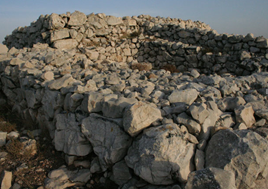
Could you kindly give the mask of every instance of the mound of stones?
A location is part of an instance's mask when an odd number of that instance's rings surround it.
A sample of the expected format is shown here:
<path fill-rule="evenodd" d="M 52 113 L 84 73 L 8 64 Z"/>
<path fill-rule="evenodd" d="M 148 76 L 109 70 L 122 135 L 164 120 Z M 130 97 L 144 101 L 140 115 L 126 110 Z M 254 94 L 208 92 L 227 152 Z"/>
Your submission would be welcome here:
<path fill-rule="evenodd" d="M 148 188 L 179 189 L 179 188 L 196 189 L 200 188 L 266 188 L 268 186 L 268 101 L 267 102 L 268 72 L 263 71 L 267 68 L 260 62 L 267 62 L 267 39 L 255 38 L 252 35 L 242 36 L 219 35 L 200 22 L 182 21 L 177 19 L 153 18 L 148 16 L 126 17 L 122 19 L 102 14 L 93 14 L 86 16 L 82 13 L 42 16 L 29 27 L 15 30 L 5 41 L 8 47 L 1 45 L 0 50 L 1 93 L 5 98 L 1 99 L 1 105 L 6 103 L 24 119 L 30 120 L 43 130 L 48 130 L 57 151 L 61 151 L 66 155 L 66 163 L 71 166 L 76 157 L 86 157 L 93 153 L 96 156 L 88 168 L 81 168 L 78 175 L 64 167 L 52 172 L 44 185 L 48 188 L 76 186 L 87 183 L 96 173 L 105 175 L 104 179 L 109 179 L 117 184 L 119 188 Z M 172 73 L 163 69 L 154 69 L 158 67 L 153 64 L 153 70 L 130 69 L 136 55 L 132 54 L 135 48 L 146 48 L 150 56 L 160 61 L 159 55 L 162 56 L 159 49 L 166 51 L 170 44 L 162 43 L 164 40 L 173 39 L 171 51 L 174 51 L 174 61 L 178 52 L 184 49 L 186 65 L 177 60 L 176 65 L 184 65 L 185 72 Z M 246 62 L 251 63 L 259 69 L 246 72 L 249 67 L 245 63 L 242 75 L 235 75 L 227 72 L 231 66 L 228 63 L 234 56 L 241 58 L 232 60 L 234 65 L 238 61 L 241 65 Z M 124 47 L 117 46 L 121 41 L 119 33 L 123 31 L 135 31 L 136 28 L 143 28 L 138 37 L 123 40 Z M 198 57 L 199 52 L 201 52 L 201 59 L 208 66 L 209 74 L 203 74 L 205 68 L 195 66 L 186 57 Z M 198 49 L 194 44 L 204 45 L 212 44 L 213 53 L 200 51 L 196 54 L 190 54 Z M 102 47 L 91 47 L 83 43 L 86 40 L 100 39 Z M 219 57 L 215 53 L 221 43 L 223 49 L 231 43 L 230 51 L 224 51 Z M 225 68 L 220 66 L 220 69 L 227 69 L 220 75 L 212 70 L 221 61 Z M 113 53 L 124 57 L 121 61 L 111 59 Z M 151 39 L 144 47 L 141 47 L 137 41 Z M 58 31 L 66 32 L 66 37 L 56 37 Z M 190 31 L 204 32 L 199 38 Z M 149 44 L 158 43 L 155 53 Z M 174 44 L 185 43 L 183 48 L 177 48 Z M 5 134 L 0 135 L 0 142 L 5 141 Z M 159 44 L 154 37 L 161 38 Z M 172 64 L 166 58 L 163 62 Z M 233 73 L 240 69 L 236 66 Z M 204 57 L 213 57 L 213 61 Z M 13 40 L 16 37 L 22 41 Z M 68 45 L 70 41 L 75 45 Z M 133 48 L 128 43 L 133 43 Z M 131 49 L 131 54 L 126 49 Z M 105 46 L 103 40 L 106 39 Z"/>

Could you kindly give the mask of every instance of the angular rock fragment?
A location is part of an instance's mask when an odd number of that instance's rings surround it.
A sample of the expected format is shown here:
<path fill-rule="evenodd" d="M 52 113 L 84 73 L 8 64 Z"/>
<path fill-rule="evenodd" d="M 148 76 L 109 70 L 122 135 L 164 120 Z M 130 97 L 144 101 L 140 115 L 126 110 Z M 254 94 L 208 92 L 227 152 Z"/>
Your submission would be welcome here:
<path fill-rule="evenodd" d="M 127 107 L 124 112 L 123 117 L 123 126 L 125 131 L 133 137 L 137 135 L 145 128 L 155 121 L 162 118 L 160 110 L 151 104 L 147 104 L 142 102 L 137 102 L 131 106 Z"/>
<path fill-rule="evenodd" d="M 114 165 L 112 169 L 113 175 L 112 174 L 112 179 L 115 183 L 119 185 L 119 186 L 124 184 L 129 180 L 133 177 L 132 176 L 130 172 L 129 168 L 126 164 L 124 160 L 123 160 L 119 162 Z"/>
<path fill-rule="evenodd" d="M 87 112 L 98 112 L 102 111 L 103 98 L 104 98 L 103 94 L 96 92 L 91 92 L 85 95 L 81 104 L 81 107 L 82 111 Z"/>
<path fill-rule="evenodd" d="M 183 102 L 189 105 L 190 105 L 195 101 L 198 96 L 199 93 L 194 89 L 186 89 L 184 90 L 174 90 L 168 98 L 168 99 L 170 102 L 171 103 Z"/>
<path fill-rule="evenodd" d="M 199 135 L 200 131 L 201 131 L 201 127 L 199 123 L 198 123 L 185 113 L 184 112 L 180 114 L 179 114 L 177 118 L 177 122 L 186 126 L 189 132 L 190 133 L 194 135 Z"/>
<path fill-rule="evenodd" d="M 184 135 L 176 124 L 168 124 L 160 126 L 149 128 L 145 130 L 142 135 L 135 140 L 130 148 L 129 148 L 127 156 L 125 158 L 127 165 L 134 170 L 134 173 L 146 181 L 152 184 L 157 185 L 167 185 L 175 183 L 176 181 L 183 182 L 187 181 L 188 174 L 193 170 L 192 157 L 193 159 L 195 145 L 191 143 L 184 139 Z"/>
<path fill-rule="evenodd" d="M 61 151 L 69 155 L 81 156 L 85 156 L 91 152 L 92 152 L 92 146 L 81 132 L 81 130 L 79 126 L 78 127 L 78 122 L 75 121 L 75 115 L 73 114 L 66 115 L 64 114 L 58 114 L 56 117 L 56 125 L 55 136 L 54 141 L 56 150 Z"/>
<path fill-rule="evenodd" d="M 12 172 L 4 170 L 4 172 L 3 170 L 0 176 L 0 185 L 1 189 L 10 189 L 12 185 L 11 183 L 12 181 Z"/>
<path fill-rule="evenodd" d="M 54 90 L 58 90 L 64 87 L 66 87 L 74 82 L 74 81 L 73 77 L 69 74 L 67 74 L 65 75 L 59 79 L 53 81 L 48 85 L 49 89 Z"/>
<path fill-rule="evenodd" d="M 72 13 L 68 22 L 68 25 L 73 26 L 78 26 L 82 25 L 86 22 L 87 18 L 85 14 L 81 12 L 77 11 L 76 11 Z"/>
<path fill-rule="evenodd" d="M 206 106 L 203 102 L 202 104 L 192 104 L 189 109 L 189 113 L 190 112 L 192 117 L 197 121 L 198 121 L 198 123 L 202 124 L 207 117 L 208 117 L 209 113 L 206 108 Z"/>
<path fill-rule="evenodd" d="M 128 147 L 131 145 L 131 137 L 126 134 L 116 123 L 106 120 L 101 117 L 92 114 L 87 118 L 83 119 L 81 127 L 82 133 L 85 135 L 92 145 L 95 153 L 98 156 L 102 170 L 104 171 L 115 163 L 123 159 L 127 152 Z"/>
<path fill-rule="evenodd" d="M 103 103 L 102 110 L 104 116 L 111 118 L 122 118 L 125 108 L 126 108 L 131 105 L 136 103 L 137 101 L 136 99 L 132 98 L 127 98 L 121 97 L 118 99 L 112 99 L 107 101 Z"/>
<path fill-rule="evenodd" d="M 244 106 L 240 106 L 235 109 L 236 122 L 240 122 L 244 123 L 249 129 L 256 121 L 254 117 L 254 110 L 253 110 L 251 105 L 246 105 Z"/>
<path fill-rule="evenodd" d="M 248 130 L 240 130 L 232 131 L 227 129 L 225 130 L 221 130 L 214 134 L 208 144 L 206 152 L 206 167 L 214 167 L 223 169 L 229 171 L 233 172 L 235 175 L 235 183 L 237 188 L 254 188 L 256 180 L 262 178 L 267 178 L 268 168 L 268 141 L 263 138 L 258 134 L 252 131 Z"/>

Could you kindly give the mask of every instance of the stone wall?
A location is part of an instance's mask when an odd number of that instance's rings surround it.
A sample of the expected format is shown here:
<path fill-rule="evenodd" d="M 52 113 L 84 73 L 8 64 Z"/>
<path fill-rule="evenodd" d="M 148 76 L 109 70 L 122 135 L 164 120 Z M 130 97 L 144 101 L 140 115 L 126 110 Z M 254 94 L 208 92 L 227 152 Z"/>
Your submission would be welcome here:
<path fill-rule="evenodd" d="M 71 165 L 77 157 L 87 159 L 89 155 L 94 156 L 89 169 L 80 169 L 86 172 L 88 177 L 96 173 L 105 175 L 104 179 L 111 179 L 122 188 L 189 188 L 204 188 L 208 185 L 218 188 L 260 188 L 268 181 L 268 143 L 267 139 L 268 105 L 267 93 L 268 83 L 268 73 L 261 71 L 265 68 L 267 40 L 249 35 L 244 37 L 236 36 L 218 35 L 207 26 L 199 22 L 183 21 L 176 19 L 153 18 L 149 16 L 142 16 L 122 19 L 102 14 L 86 16 L 78 11 L 72 14 L 60 15 L 54 14 L 41 18 L 23 31 L 17 29 L 6 41 L 7 47 L 0 45 L 1 105 L 7 104 L 23 118 L 35 124 L 43 130 L 48 130 L 57 151 L 62 151 L 65 155 L 67 164 Z M 174 73 L 161 69 L 142 70 L 131 69 L 130 63 L 137 62 L 152 62 L 156 68 L 167 63 L 174 64 L 180 69 L 190 69 L 180 73 Z M 242 66 L 240 76 L 236 77 L 230 73 L 207 75 L 200 72 L 212 72 L 219 64 L 221 73 L 233 69 L 231 63 Z M 216 36 L 221 36 L 221 43 L 226 45 L 221 49 L 214 47 L 213 36 L 216 43 Z M 51 178 L 45 186 L 49 189 L 52 182 L 55 188 L 61 185 L 55 178 Z M 23 35 L 38 36 L 33 40 L 26 41 Z M 14 39 L 17 34 L 21 34 L 20 43 Z M 43 38 L 31 31 L 39 32 L 41 28 Z M 245 44 L 252 45 L 248 51 L 244 49 Z M 21 44 L 23 48 L 16 48 L 11 46 Z M 69 178 L 65 176 L 62 182 L 67 183 Z M 251 69 L 249 65 L 256 66 L 259 70 Z M 206 33 L 197 37 L 197 31 Z M 234 48 L 238 44 L 242 44 L 241 49 Z M 258 49 L 258 53 L 249 50 Z M 76 185 L 81 185 L 81 181 L 77 181 Z M 172 32 L 175 27 L 179 32 Z M 223 181 L 217 178 L 228 178 Z M 91 37 L 84 37 L 85 33 Z M 240 69 L 236 68 L 234 74 Z"/>
<path fill-rule="evenodd" d="M 268 40 L 262 37 L 254 37 L 252 33 L 245 36 L 239 35 L 219 34 L 207 25 L 199 21 L 194 22 L 190 20 L 184 21 L 180 19 L 171 18 L 153 17 L 146 15 L 127 17 L 120 18 L 103 14 L 91 14 L 87 16 L 83 13 L 77 11 L 71 14 L 69 13 L 59 15 L 54 13 L 50 15 L 42 16 L 28 27 L 20 27 L 13 31 L 12 34 L 6 37 L 4 43 L 10 48 L 14 47 L 18 48 L 31 47 L 38 42 L 43 43 L 47 43 L 51 47 L 62 49 L 66 49 L 77 48 L 85 53 L 90 60 L 95 61 L 104 61 L 106 60 L 118 62 L 151 62 L 155 68 L 161 68 L 167 64 L 175 65 L 179 71 L 185 71 L 193 68 L 197 69 L 203 73 L 232 73 L 238 75 L 247 75 L 254 72 L 266 71 L 268 64 Z"/>

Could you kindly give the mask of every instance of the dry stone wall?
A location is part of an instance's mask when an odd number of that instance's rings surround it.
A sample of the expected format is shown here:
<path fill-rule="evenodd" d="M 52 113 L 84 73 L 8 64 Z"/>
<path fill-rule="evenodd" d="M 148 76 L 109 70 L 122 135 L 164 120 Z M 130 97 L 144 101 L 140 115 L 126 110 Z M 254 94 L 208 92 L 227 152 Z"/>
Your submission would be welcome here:
<path fill-rule="evenodd" d="M 61 14 L 41 15 L 38 20 L 32 23 L 27 27 L 20 27 L 14 30 L 12 34 L 6 37 L 4 42 L 9 48 L 13 47 L 17 48 L 30 47 L 39 42 L 49 44 L 50 47 L 54 47 L 60 49 L 66 49 L 77 48 L 87 55 L 87 57 L 93 61 L 104 61 L 106 60 L 120 62 L 151 62 L 155 68 L 160 68 L 168 64 L 174 65 L 180 71 L 185 71 L 193 68 L 207 74 L 214 73 L 233 73 L 237 75 L 248 75 L 253 72 L 266 71 L 268 64 L 268 40 L 262 37 L 254 37 L 252 33 L 245 36 L 239 35 L 219 34 L 204 23 L 199 21 L 183 20 L 174 18 L 152 17 L 148 15 L 144 15 L 120 18 L 122 17 L 107 16 L 104 14 L 91 14 L 86 16 L 84 13 L 77 11 L 73 13 Z"/>
<path fill-rule="evenodd" d="M 268 125 L 268 101 L 267 97 L 268 79 L 265 63 L 267 56 L 267 40 L 263 38 L 255 38 L 250 34 L 246 36 L 236 36 L 220 35 L 203 23 L 175 19 L 145 16 L 119 18 L 102 14 L 92 14 L 87 16 L 79 12 L 69 14 L 42 16 L 29 27 L 15 30 L 5 41 L 9 49 L 0 45 L 1 105 L 7 104 L 23 118 L 36 124 L 43 130 L 48 130 L 57 151 L 62 151 L 65 155 L 67 164 L 71 165 L 77 157 L 86 158 L 90 155 L 95 157 L 86 169 L 82 168 L 78 172 L 85 176 L 73 179 L 67 168 L 60 168 L 51 173 L 45 184 L 46 188 L 55 188 L 86 184 L 95 173 L 106 175 L 102 179 L 110 179 L 121 188 L 140 188 L 144 189 L 155 188 L 176 189 L 204 188 L 211 186 L 218 188 L 264 188 L 268 180 Z M 178 69 L 187 70 L 180 73 L 172 73 L 163 69 L 140 70 L 131 68 L 131 64 L 138 62 L 151 62 L 156 68 L 166 64 L 175 64 Z M 229 73 L 218 75 L 214 69 L 217 64 L 222 74 L 233 68 L 230 62 L 237 66 L 232 73 L 243 76 L 235 76 Z M 1 145 L 5 145 L 7 132 L 0 135 Z M 53 176 L 56 172 L 65 174 L 62 181 Z M 257 52 L 249 51 L 250 47 L 258 48 Z M 241 49 L 233 47 L 242 45 Z M 245 44 L 249 45 L 249 49 L 245 48 Z M 221 49 L 219 44 L 223 44 Z"/>

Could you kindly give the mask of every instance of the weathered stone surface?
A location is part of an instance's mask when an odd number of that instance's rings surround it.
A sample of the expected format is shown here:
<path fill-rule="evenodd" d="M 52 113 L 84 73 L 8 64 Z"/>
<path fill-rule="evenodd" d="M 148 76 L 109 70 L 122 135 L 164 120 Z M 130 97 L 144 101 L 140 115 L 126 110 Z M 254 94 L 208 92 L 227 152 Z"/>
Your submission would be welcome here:
<path fill-rule="evenodd" d="M 168 98 L 168 99 L 170 102 L 171 103 L 183 102 L 189 105 L 190 105 L 195 101 L 198 96 L 199 93 L 194 89 L 186 89 L 184 90 L 174 90 Z"/>
<path fill-rule="evenodd" d="M 123 24 L 123 22 L 121 18 L 113 17 L 115 16 L 110 16 L 107 20 L 107 24 L 112 26 L 116 25 Z"/>
<path fill-rule="evenodd" d="M 68 29 L 62 29 L 60 30 L 56 30 L 52 32 L 50 37 L 50 41 L 53 42 L 60 39 L 68 38 L 70 36 L 69 31 Z"/>
<path fill-rule="evenodd" d="M 90 114 L 88 118 L 83 119 L 81 127 L 81 132 L 85 135 L 92 145 L 95 153 L 99 158 L 100 164 L 103 171 L 104 171 L 115 163 L 123 159 L 127 152 L 128 147 L 131 145 L 131 138 L 123 131 L 121 129 L 116 123 L 106 120 L 94 114 Z"/>
<path fill-rule="evenodd" d="M 246 105 L 244 106 L 239 106 L 234 110 L 236 118 L 236 119 L 237 122 L 241 122 L 244 123 L 249 129 L 256 121 L 254 117 L 254 110 L 253 110 L 251 105 Z"/>
<path fill-rule="evenodd" d="M 130 168 L 134 169 L 135 174 L 143 179 L 148 182 L 155 185 L 168 185 L 173 183 L 177 181 L 184 182 L 187 180 L 188 175 L 193 169 L 193 165 L 191 160 L 194 154 L 194 144 L 188 142 L 184 139 L 184 135 L 176 124 L 168 124 L 164 125 L 150 128 L 145 130 L 142 135 L 135 140 L 130 148 L 129 148 L 127 156 L 125 158 L 126 163 Z"/>
<path fill-rule="evenodd" d="M 7 132 L 4 132 L 0 131 L 0 147 L 4 146 L 6 144 Z"/>
<path fill-rule="evenodd" d="M 241 105 L 247 104 L 246 103 L 246 101 L 241 97 L 227 97 L 217 102 L 218 106 L 221 111 L 234 111 L 234 109 Z"/>
<path fill-rule="evenodd" d="M 66 115 L 64 114 L 58 114 L 56 117 L 56 125 L 55 136 L 54 141 L 56 150 L 61 151 L 69 155 L 81 156 L 85 156 L 91 152 L 92 152 L 92 147 L 80 130 L 79 123 L 75 121 L 75 115 L 73 114 Z"/>
<path fill-rule="evenodd" d="M 112 176 L 113 181 L 117 184 L 120 185 L 126 184 L 125 183 L 132 178 L 132 176 L 130 172 L 129 168 L 124 160 L 123 160 L 119 162 L 118 162 L 113 166 L 112 171 L 113 175 Z"/>
<path fill-rule="evenodd" d="M 78 46 L 78 42 L 74 39 L 61 39 L 63 40 L 58 40 L 53 43 L 53 46 L 58 49 L 64 50 L 65 49 L 72 49 L 77 47 Z"/>
<path fill-rule="evenodd" d="M 64 21 L 58 14 L 53 13 L 49 16 L 48 25 L 48 29 L 60 29 L 64 27 L 65 26 L 65 22 Z"/>
<path fill-rule="evenodd" d="M 68 25 L 73 26 L 78 26 L 82 25 L 86 22 L 87 18 L 85 14 L 81 12 L 77 11 L 76 11 L 72 13 L 70 17 L 70 20 L 68 21 Z"/>
<path fill-rule="evenodd" d="M 111 118 L 122 118 L 123 116 L 124 110 L 129 106 L 136 103 L 137 101 L 136 99 L 132 98 L 127 98 L 121 97 L 117 99 L 112 99 L 107 101 L 103 103 L 102 110 L 104 116 Z"/>
<path fill-rule="evenodd" d="M 45 184 L 45 188 L 49 189 L 62 188 L 66 188 L 87 183 L 90 179 L 91 178 L 91 174 L 89 170 L 87 169 L 82 169 L 73 171 L 69 170 L 64 166 L 60 168 L 49 172 L 48 177 L 45 181 L 44 186 Z"/>
<path fill-rule="evenodd" d="M 102 111 L 103 98 L 104 98 L 103 94 L 96 92 L 90 92 L 90 93 L 85 95 L 83 100 L 81 104 L 81 107 L 82 111 L 87 112 L 98 112 Z"/>
<path fill-rule="evenodd" d="M 202 104 L 192 104 L 189 109 L 190 112 L 192 117 L 197 121 L 198 121 L 198 123 L 202 124 L 207 117 L 208 117 L 209 113 L 207 109 L 206 110 L 206 106 L 203 102 Z"/>
<path fill-rule="evenodd" d="M 227 189 L 236 189 L 235 182 L 235 177 L 234 173 L 230 171 L 226 171 L 222 169 L 211 167 L 210 168 L 202 169 L 203 170 L 198 170 L 189 174 L 188 180 L 185 189 L 203 189 L 208 188 Z"/>
<path fill-rule="evenodd" d="M 53 81 L 47 86 L 52 90 L 58 90 L 64 87 L 66 87 L 74 82 L 74 80 L 72 76 L 73 75 L 67 74 L 65 75 L 59 79 Z"/>
<path fill-rule="evenodd" d="M 236 185 L 237 188 L 254 188 L 256 179 L 261 176 L 263 176 L 263 178 L 267 178 L 268 168 L 267 157 L 268 159 L 268 141 L 263 138 L 258 134 L 252 131 L 248 130 L 242 130 L 232 131 L 227 129 L 218 131 L 210 140 L 206 151 L 206 167 L 214 167 L 221 168 L 228 171 L 232 171 L 235 175 Z"/>
<path fill-rule="evenodd" d="M 6 54 L 8 51 L 8 47 L 7 49 L 6 45 L 0 44 L 0 54 Z"/>
<path fill-rule="evenodd" d="M 201 131 L 201 127 L 200 124 L 195 121 L 189 116 L 185 113 L 184 112 L 180 114 L 179 114 L 177 118 L 177 122 L 186 126 L 189 132 L 194 135 L 199 135 L 200 131 Z"/>
<path fill-rule="evenodd" d="M 160 110 L 151 104 L 147 104 L 142 102 L 137 102 L 131 106 L 127 107 L 125 111 L 124 110 L 123 121 L 123 126 L 125 131 L 132 136 L 132 137 L 137 135 L 145 128 L 155 121 L 162 118 Z"/>
<path fill-rule="evenodd" d="M 195 155 L 194 159 L 195 165 L 196 170 L 200 170 L 204 169 L 205 161 L 205 154 L 202 150 L 196 149 Z"/>
<path fill-rule="evenodd" d="M 12 181 L 12 172 L 8 171 L 4 171 L 6 170 L 2 171 L 0 178 L 0 183 L 1 189 L 10 189 L 12 185 L 11 183 Z"/>

